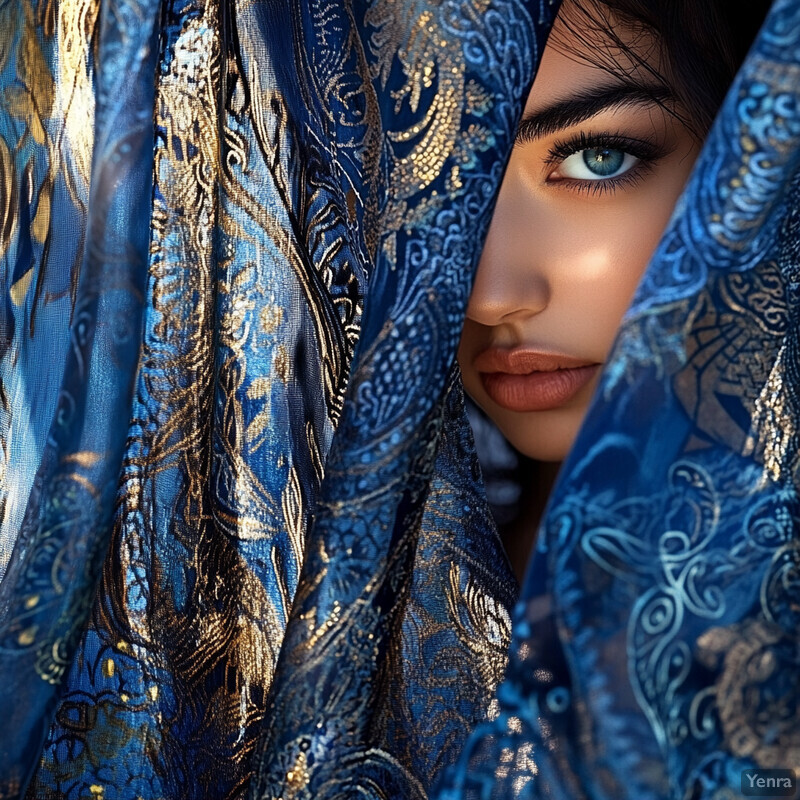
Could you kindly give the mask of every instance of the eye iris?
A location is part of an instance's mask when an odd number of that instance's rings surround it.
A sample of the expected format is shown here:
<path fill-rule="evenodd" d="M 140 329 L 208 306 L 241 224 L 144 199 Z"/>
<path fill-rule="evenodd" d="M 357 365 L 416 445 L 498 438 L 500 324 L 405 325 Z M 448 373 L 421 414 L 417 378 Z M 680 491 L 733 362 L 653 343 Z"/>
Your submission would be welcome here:
<path fill-rule="evenodd" d="M 583 150 L 583 160 L 586 166 L 589 170 L 597 175 L 605 177 L 613 174 L 619 170 L 622 166 L 625 158 L 625 153 L 620 150 L 605 148 L 595 148 Z"/>

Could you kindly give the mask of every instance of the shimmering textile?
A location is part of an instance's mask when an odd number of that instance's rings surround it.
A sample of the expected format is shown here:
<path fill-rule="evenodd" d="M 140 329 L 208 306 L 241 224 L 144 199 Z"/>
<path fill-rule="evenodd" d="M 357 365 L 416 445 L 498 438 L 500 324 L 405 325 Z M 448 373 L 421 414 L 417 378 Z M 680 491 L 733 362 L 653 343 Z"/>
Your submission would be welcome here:
<path fill-rule="evenodd" d="M 778 0 L 725 103 L 680 204 L 626 318 L 589 417 L 559 482 L 515 613 L 509 672 L 498 692 L 499 715 L 476 732 L 437 798 L 444 800 L 532 798 L 632 800 L 741 798 L 742 771 L 751 768 L 796 768 L 800 762 L 800 529 L 798 424 L 800 400 L 800 2 Z"/>
<path fill-rule="evenodd" d="M 40 798 L 426 798 L 722 798 L 737 796 L 744 767 L 792 767 L 800 757 L 798 621 L 798 236 L 800 232 L 800 3 L 780 0 L 732 92 L 627 319 L 595 405 L 556 491 L 516 616 L 509 676 L 490 701 L 504 666 L 514 588 L 486 514 L 452 361 L 472 272 L 517 116 L 554 8 L 520 0 L 217 2 L 194 0 L 17 0 L 0 5 L 0 251 L 3 285 L 0 363 L 0 796 Z M 488 709 L 490 718 L 464 746 L 465 735 Z"/>
<path fill-rule="evenodd" d="M 472 274 L 523 97 L 550 20 L 549 4 L 516 0 L 374 0 L 248 2 L 229 0 L 11 0 L 0 5 L 0 251 L 3 286 L 0 346 L 0 559 L 0 796 L 40 798 L 422 798 L 486 710 L 504 668 L 515 588 L 488 518 L 452 363 Z"/>

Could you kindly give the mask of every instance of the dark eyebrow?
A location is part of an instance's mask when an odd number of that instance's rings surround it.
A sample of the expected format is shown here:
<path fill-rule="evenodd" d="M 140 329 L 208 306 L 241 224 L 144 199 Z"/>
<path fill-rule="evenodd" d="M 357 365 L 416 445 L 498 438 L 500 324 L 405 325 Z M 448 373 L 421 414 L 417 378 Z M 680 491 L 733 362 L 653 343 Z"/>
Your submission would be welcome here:
<path fill-rule="evenodd" d="M 599 86 L 578 93 L 538 110 L 523 116 L 517 128 L 516 138 L 526 140 L 545 137 L 565 128 L 576 125 L 609 108 L 636 105 L 663 105 L 675 100 L 674 96 L 666 86 L 652 85 L 617 84 L 609 86 Z"/>

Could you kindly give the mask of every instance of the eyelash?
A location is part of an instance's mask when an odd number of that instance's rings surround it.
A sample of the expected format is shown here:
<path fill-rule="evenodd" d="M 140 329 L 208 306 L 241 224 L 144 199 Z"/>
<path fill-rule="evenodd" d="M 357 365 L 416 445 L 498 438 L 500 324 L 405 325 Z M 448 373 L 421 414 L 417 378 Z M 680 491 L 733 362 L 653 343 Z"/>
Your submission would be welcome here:
<path fill-rule="evenodd" d="M 592 134 L 582 132 L 567 140 L 554 142 L 545 161 L 547 165 L 556 166 L 562 163 L 569 157 L 584 150 L 604 148 L 623 151 L 634 156 L 638 161 L 631 169 L 619 176 L 595 180 L 582 180 L 570 178 L 556 179 L 552 183 L 565 183 L 572 189 L 594 195 L 612 193 L 621 188 L 637 185 L 652 168 L 656 162 L 668 154 L 665 150 L 654 142 L 634 138 L 618 133 L 603 132 Z"/>

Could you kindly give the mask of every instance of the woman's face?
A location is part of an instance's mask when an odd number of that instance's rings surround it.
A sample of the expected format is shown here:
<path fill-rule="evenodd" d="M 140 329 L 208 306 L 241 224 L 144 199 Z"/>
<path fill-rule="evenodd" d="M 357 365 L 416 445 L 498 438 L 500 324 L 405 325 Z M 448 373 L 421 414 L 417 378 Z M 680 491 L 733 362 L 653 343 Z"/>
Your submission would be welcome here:
<path fill-rule="evenodd" d="M 517 449 L 533 458 L 561 461 L 573 443 L 624 313 L 689 174 L 699 147 L 689 130 L 642 89 L 645 84 L 668 107 L 672 101 L 661 83 L 651 77 L 664 73 L 652 38 L 618 27 L 614 29 L 643 63 L 632 64 L 608 39 L 598 48 L 599 32 L 582 42 L 558 18 L 525 107 L 477 273 L 458 356 L 466 389 Z M 612 74 L 598 63 L 611 55 L 619 68 Z"/>

